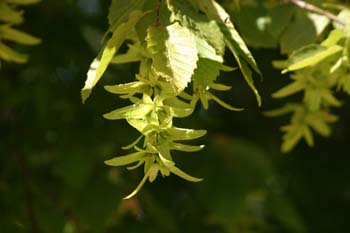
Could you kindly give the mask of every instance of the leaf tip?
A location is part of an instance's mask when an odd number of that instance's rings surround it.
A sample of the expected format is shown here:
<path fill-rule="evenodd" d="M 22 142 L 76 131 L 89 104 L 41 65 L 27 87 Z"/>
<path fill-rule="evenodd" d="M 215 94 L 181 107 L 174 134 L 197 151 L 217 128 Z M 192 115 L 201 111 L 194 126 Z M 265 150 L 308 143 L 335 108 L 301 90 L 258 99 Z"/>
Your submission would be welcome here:
<path fill-rule="evenodd" d="M 283 70 L 282 69 L 281 74 L 285 74 L 290 71 L 289 70 L 288 68 Z"/>
<path fill-rule="evenodd" d="M 113 166 L 111 161 L 112 159 L 108 160 L 105 160 L 104 163 L 105 164 L 109 166 Z"/>
<path fill-rule="evenodd" d="M 86 100 L 87 100 L 91 93 L 91 89 L 89 89 L 83 88 L 81 91 L 81 95 L 82 103 L 84 104 Z"/>

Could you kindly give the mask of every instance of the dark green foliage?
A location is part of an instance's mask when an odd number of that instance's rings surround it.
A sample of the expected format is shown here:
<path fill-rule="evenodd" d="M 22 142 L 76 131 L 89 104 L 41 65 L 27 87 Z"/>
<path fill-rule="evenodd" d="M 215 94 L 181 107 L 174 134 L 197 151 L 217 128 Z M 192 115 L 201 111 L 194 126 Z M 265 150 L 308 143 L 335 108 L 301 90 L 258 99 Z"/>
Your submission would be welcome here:
<path fill-rule="evenodd" d="M 232 17 L 232 21 L 248 44 L 264 77 L 263 82 L 256 82 L 263 104 L 262 110 L 257 107 L 255 98 L 240 72 L 239 67 L 252 67 L 248 60 L 249 55 L 239 56 L 246 66 L 237 64 L 234 56 L 228 53 L 224 56 L 220 39 L 221 24 L 207 19 L 196 0 L 188 1 L 193 10 L 177 15 L 178 23 L 195 32 L 200 57 L 197 62 L 198 70 L 194 70 L 193 82 L 188 85 L 189 93 L 194 96 L 198 89 L 202 90 L 194 100 L 203 103 L 189 109 L 174 99 L 167 100 L 165 110 L 176 116 L 192 114 L 185 119 L 174 117 L 174 124 L 185 128 L 206 129 L 207 134 L 194 144 L 205 144 L 206 148 L 198 152 L 185 153 L 173 150 L 172 158 L 178 166 L 192 174 L 204 178 L 203 182 L 192 184 L 172 175 L 165 180 L 160 176 L 151 184 L 146 185 L 140 194 L 129 200 L 122 200 L 125 194 L 133 190 L 142 177 L 142 171 L 129 172 L 124 167 L 108 167 L 102 162 L 114 155 L 124 155 L 135 151 L 120 149 L 139 138 L 137 130 L 133 130 L 125 121 L 108 121 L 101 117 L 110 109 L 130 106 L 129 97 L 134 96 L 141 99 L 140 93 L 150 93 L 155 90 L 143 79 L 134 79 L 140 71 L 138 64 L 140 57 L 150 55 L 138 47 L 146 44 L 135 43 L 134 35 L 128 36 L 126 42 L 120 45 L 120 54 L 112 56 L 111 65 L 88 101 L 82 106 L 79 91 L 92 58 L 97 55 L 101 39 L 107 29 L 109 1 L 47 0 L 26 8 L 25 21 L 21 30 L 37 35 L 44 40 L 41 45 L 28 48 L 13 46 L 31 57 L 27 64 L 19 65 L 1 62 L 0 74 L 0 232 L 60 233 L 155 232 L 211 232 L 273 233 L 288 232 L 347 233 L 349 228 L 349 171 L 348 140 L 350 136 L 349 109 L 348 41 L 341 24 L 329 25 L 308 45 L 289 55 L 288 61 L 274 62 L 290 73 L 291 80 L 282 77 L 271 65 L 271 61 L 281 61 L 287 57 L 280 55 L 280 50 L 272 46 L 282 46 L 280 39 L 286 31 L 280 28 L 289 27 L 296 17 L 287 15 L 300 10 L 294 7 L 280 6 L 280 1 L 259 1 L 272 4 L 248 6 L 241 0 L 241 11 L 246 14 L 253 8 L 257 15 L 275 15 L 279 24 L 258 35 L 271 37 L 275 40 L 268 49 L 261 49 L 236 20 L 240 16 L 233 11 L 234 1 L 220 1 Z M 309 148 L 303 141 L 286 156 L 280 154 L 278 126 L 289 119 L 262 117 L 262 111 L 276 108 L 279 104 L 270 95 L 275 92 L 274 97 L 291 96 L 286 107 L 277 113 L 290 112 L 296 115 L 312 110 L 311 130 L 326 136 L 332 131 L 332 136 L 326 140 L 316 135 L 313 140 L 305 136 L 307 143 L 315 141 L 315 148 Z M 154 15 L 140 15 L 144 20 L 136 23 L 136 27 L 144 29 L 148 21 L 154 22 Z M 232 107 L 225 102 L 245 107 L 243 112 L 231 112 L 217 105 L 214 101 L 228 108 Z M 173 138 L 185 137 L 190 139 L 205 132 L 181 134 L 172 131 Z M 152 4 L 135 1 L 135 10 L 153 8 Z M 128 17 L 118 20 L 110 17 L 110 22 L 121 24 L 127 22 Z M 286 9 L 285 20 L 278 18 L 279 8 Z M 195 151 L 201 147 L 186 147 L 180 147 L 188 151 Z M 174 1 L 174 9 L 186 1 Z M 325 8 L 337 14 L 340 8 Z M 103 90 L 103 85 L 107 91 L 123 96 L 119 98 Z M 139 33 L 138 37 L 145 39 L 148 33 Z M 192 20 L 204 20 L 195 26 Z M 110 33 L 104 37 L 106 43 L 111 37 Z M 173 89 L 163 86 L 170 95 Z M 198 18 L 190 14 L 200 11 Z M 172 142 L 172 148 L 179 148 L 178 144 Z M 162 23 L 169 16 L 162 14 Z M 189 95 L 179 97 L 184 102 Z M 236 45 L 228 41 L 234 51 Z M 124 113 L 113 117 L 125 117 Z M 175 111 L 180 106 L 184 111 Z M 186 13 L 190 17 L 179 17 Z M 120 87 L 119 83 L 130 83 Z M 115 5 L 123 12 L 128 11 Z M 316 89 L 322 94 L 314 94 Z M 320 119 L 325 121 L 318 126 Z M 287 102 L 283 99 L 281 105 Z"/>

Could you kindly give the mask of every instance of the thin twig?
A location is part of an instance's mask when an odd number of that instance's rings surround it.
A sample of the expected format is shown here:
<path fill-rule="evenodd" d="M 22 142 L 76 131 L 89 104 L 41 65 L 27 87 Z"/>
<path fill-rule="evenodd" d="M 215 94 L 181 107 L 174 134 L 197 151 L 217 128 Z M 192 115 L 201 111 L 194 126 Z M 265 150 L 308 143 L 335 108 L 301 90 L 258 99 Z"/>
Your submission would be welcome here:
<path fill-rule="evenodd" d="M 158 4 L 156 10 L 156 26 L 160 26 L 160 14 L 161 4 L 162 0 L 158 0 Z"/>
<path fill-rule="evenodd" d="M 316 6 L 301 0 L 286 0 L 289 2 L 301 8 L 306 9 L 313 12 L 323 15 L 336 22 L 342 25 L 346 25 L 346 22 L 341 19 L 332 13 Z"/>

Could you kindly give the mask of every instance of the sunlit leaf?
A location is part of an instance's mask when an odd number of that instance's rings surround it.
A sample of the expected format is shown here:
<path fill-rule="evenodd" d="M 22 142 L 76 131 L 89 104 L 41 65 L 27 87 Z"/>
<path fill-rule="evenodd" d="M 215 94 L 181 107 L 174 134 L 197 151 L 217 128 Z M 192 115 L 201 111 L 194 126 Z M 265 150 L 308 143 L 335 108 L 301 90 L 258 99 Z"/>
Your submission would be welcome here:
<path fill-rule="evenodd" d="M 155 107 L 151 106 L 153 105 L 140 103 L 141 104 L 136 104 L 117 109 L 111 112 L 104 114 L 103 117 L 110 120 L 124 119 L 135 118 L 143 118 Z"/>
<path fill-rule="evenodd" d="M 326 40 L 325 40 L 320 44 L 323 46 L 329 47 L 337 44 L 341 39 L 345 37 L 345 33 L 344 30 L 339 29 L 335 29 L 333 30 L 332 30 Z"/>
<path fill-rule="evenodd" d="M 285 115 L 294 112 L 298 106 L 297 104 L 291 104 L 289 103 L 282 107 L 274 110 L 266 111 L 264 113 L 265 116 L 271 117 L 275 117 Z"/>
<path fill-rule="evenodd" d="M 254 84 L 251 68 L 260 75 L 262 75 L 252 55 L 242 39 L 231 22 L 229 16 L 223 8 L 219 4 L 212 0 L 205 0 L 198 3 L 201 4 L 202 9 L 208 16 L 210 18 L 218 21 L 221 30 L 224 35 L 225 41 L 227 46 L 231 51 L 235 57 L 245 79 L 251 89 L 254 93 L 257 99 L 259 107 L 261 104 L 261 98 Z"/>
<path fill-rule="evenodd" d="M 157 176 L 160 169 L 160 166 L 156 163 L 154 163 L 149 169 L 149 181 L 152 182 L 156 179 Z"/>
<path fill-rule="evenodd" d="M 134 82 L 123 84 L 114 85 L 110 85 L 104 86 L 105 90 L 114 94 L 126 94 L 143 93 L 147 93 L 147 92 L 149 89 L 150 88 L 148 84 L 140 81 L 134 81 Z"/>
<path fill-rule="evenodd" d="M 191 145 L 187 145 L 179 143 L 172 143 L 171 145 L 171 149 L 173 150 L 177 150 L 187 152 L 195 152 L 203 149 L 204 147 L 204 145 L 197 146 Z"/>
<path fill-rule="evenodd" d="M 326 103 L 332 106 L 336 107 L 340 107 L 342 104 L 337 98 L 335 98 L 329 90 L 323 90 L 325 91 L 321 92 L 321 96 L 325 102 Z"/>
<path fill-rule="evenodd" d="M 173 140 L 192 140 L 203 136 L 206 134 L 206 130 L 196 130 L 180 128 L 173 127 L 173 128 L 168 129 L 167 132 L 168 133 L 170 134 Z"/>
<path fill-rule="evenodd" d="M 326 124 L 327 123 L 316 117 L 312 116 L 308 118 L 308 124 L 318 133 L 323 136 L 326 137 L 330 136 L 331 132 L 331 128 Z"/>
<path fill-rule="evenodd" d="M 210 86 L 211 89 L 221 91 L 227 91 L 233 89 L 231 88 L 233 87 L 222 84 L 216 83 L 212 83 Z"/>
<path fill-rule="evenodd" d="M 296 127 L 298 126 L 294 126 L 290 125 L 292 126 L 284 127 L 281 129 L 284 131 L 286 131 L 286 133 L 283 138 L 283 141 L 281 147 L 281 151 L 285 153 L 290 152 L 296 145 L 299 142 L 303 135 L 303 131 L 300 129 L 300 125 L 297 129 Z"/>
<path fill-rule="evenodd" d="M 170 172 L 186 180 L 193 182 L 199 182 L 203 180 L 202 178 L 197 178 L 190 175 L 184 172 L 178 168 L 174 166 L 169 167 L 167 168 L 171 171 Z"/>
<path fill-rule="evenodd" d="M 6 45 L 0 42 L 0 58 L 10 62 L 24 63 L 28 60 L 28 56 L 23 54 L 18 53 Z"/>
<path fill-rule="evenodd" d="M 184 0 L 167 0 L 167 4 L 170 11 L 174 13 L 176 19 L 180 21 L 182 25 L 189 29 L 194 36 L 198 53 L 200 57 L 222 62 L 225 49 L 225 44 L 224 40 L 223 35 L 216 21 L 212 20 L 208 20 L 205 16 L 199 14 L 188 1 Z"/>
<path fill-rule="evenodd" d="M 304 133 L 303 131 L 303 136 L 309 147 L 310 145 L 311 147 L 314 146 L 314 141 L 312 133 L 309 127 L 307 126 L 306 125 L 303 129 Z"/>
<path fill-rule="evenodd" d="M 134 191 L 129 194 L 129 195 L 123 198 L 125 201 L 125 199 L 129 199 L 136 195 L 141 189 L 149 177 L 151 171 L 150 168 L 146 174 L 145 174 L 143 178 Z"/>
<path fill-rule="evenodd" d="M 102 76 L 105 71 L 116 53 L 128 34 L 144 14 L 143 12 L 139 11 L 134 11 L 129 14 L 128 21 L 122 23 L 113 31 L 113 35 L 108 41 L 104 48 L 100 51 L 99 55 L 94 60 L 90 66 L 90 68 L 87 74 L 87 78 L 84 86 L 81 93 L 83 104 L 90 95 L 93 88 L 97 83 Z"/>
<path fill-rule="evenodd" d="M 216 61 L 204 58 L 200 58 L 197 63 L 197 67 L 194 72 L 193 76 L 194 88 L 199 88 L 203 90 L 204 90 L 208 87 L 211 86 L 218 77 L 220 73 L 220 71 L 230 71 L 235 70 L 232 68 L 224 65 Z"/>
<path fill-rule="evenodd" d="M 242 61 L 239 63 L 241 71 L 247 83 L 252 90 L 255 95 L 259 106 L 261 106 L 261 99 L 260 95 L 258 91 L 255 87 L 253 78 L 251 69 L 248 66 L 244 61 Z"/>
<path fill-rule="evenodd" d="M 17 43 L 29 45 L 36 45 L 40 43 L 41 41 L 40 39 L 25 33 L 12 28 L 8 25 L 3 25 L 1 26 L 0 27 L 0 37 L 5 40 L 8 40 L 13 41 Z"/>
<path fill-rule="evenodd" d="M 128 155 L 116 157 L 112 159 L 105 161 L 105 165 L 106 164 L 110 166 L 121 166 L 128 165 L 128 164 L 136 162 L 140 160 L 146 156 L 148 154 L 145 152 L 136 152 Z"/>
<path fill-rule="evenodd" d="M 152 55 L 153 63 L 152 65 L 156 73 L 166 78 L 176 89 L 178 93 L 184 89 L 191 80 L 191 78 L 196 67 L 196 63 L 198 59 L 196 46 L 194 38 L 190 31 L 177 23 L 175 23 L 163 29 L 156 27 L 149 27 L 147 39 L 147 47 Z"/>
<path fill-rule="evenodd" d="M 240 111 L 244 110 L 244 109 L 231 106 L 231 105 L 226 103 L 217 97 L 212 94 L 208 92 L 208 96 L 211 100 L 212 99 L 220 105 L 225 108 L 232 111 Z"/>
<path fill-rule="evenodd" d="M 286 73 L 286 72 L 298 70 L 307 67 L 312 66 L 329 57 L 337 53 L 342 51 L 344 49 L 340 46 L 336 45 L 334 45 L 330 47 L 324 47 L 317 45 L 310 45 L 305 47 L 298 50 L 292 54 L 288 61 L 289 65 L 287 68 L 282 71 L 282 73 Z"/>
<path fill-rule="evenodd" d="M 3 2 L 0 2 L 0 20 L 8 23 L 15 24 L 19 24 L 23 22 L 23 18 L 22 16 L 23 12 L 22 11 L 18 11 L 16 10 L 5 2 L 1 1 Z"/>
<path fill-rule="evenodd" d="M 305 83 L 304 83 L 300 81 L 296 81 L 286 86 L 271 95 L 275 98 L 283 98 L 296 93 L 303 90 L 305 87 Z"/>

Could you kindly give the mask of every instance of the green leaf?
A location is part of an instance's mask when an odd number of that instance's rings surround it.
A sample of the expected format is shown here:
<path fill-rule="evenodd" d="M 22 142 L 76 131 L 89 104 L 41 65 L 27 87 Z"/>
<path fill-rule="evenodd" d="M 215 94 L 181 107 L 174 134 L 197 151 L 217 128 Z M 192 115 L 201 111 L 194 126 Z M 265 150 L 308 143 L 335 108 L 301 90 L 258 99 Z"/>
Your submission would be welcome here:
<path fill-rule="evenodd" d="M 320 117 L 319 119 L 319 115 L 310 115 L 307 120 L 308 124 L 319 134 L 325 137 L 329 137 L 331 133 L 331 129 L 329 125 L 323 120 Z"/>
<path fill-rule="evenodd" d="M 122 149 L 124 150 L 128 150 L 136 146 L 143 137 L 145 135 L 140 135 L 137 139 L 130 144 L 126 146 L 123 146 Z"/>
<path fill-rule="evenodd" d="M 303 131 L 303 136 L 308 145 L 308 146 L 312 147 L 314 146 L 314 142 L 313 135 L 309 127 L 307 126 L 306 125 L 303 129 L 304 133 Z"/>
<path fill-rule="evenodd" d="M 128 170 L 133 170 L 143 165 L 147 159 L 146 157 L 145 159 L 143 159 L 139 160 L 136 164 L 132 166 L 128 166 L 127 169 Z"/>
<path fill-rule="evenodd" d="M 212 83 L 210 86 L 211 89 L 221 91 L 227 91 L 232 89 L 232 87 L 230 86 L 225 85 L 217 83 Z"/>
<path fill-rule="evenodd" d="M 326 124 L 322 121 L 314 121 L 309 123 L 314 130 L 321 135 L 325 137 L 329 137 L 331 133 L 331 128 Z"/>
<path fill-rule="evenodd" d="M 254 59 L 249 50 L 231 22 L 229 16 L 223 8 L 219 4 L 212 0 L 204 0 L 202 1 L 197 1 L 197 4 L 199 4 L 201 10 L 205 12 L 210 19 L 217 20 L 219 24 L 221 30 L 224 35 L 226 45 L 231 51 L 235 57 L 244 77 L 250 88 L 251 88 L 255 95 L 259 106 L 261 105 L 261 98 L 254 84 L 251 68 L 256 71 L 260 76 L 261 74 Z"/>
<path fill-rule="evenodd" d="M 127 121 L 130 125 L 136 129 L 141 133 L 145 134 L 145 132 L 147 128 L 146 128 L 149 124 L 149 123 L 146 119 L 142 118 L 128 118 Z"/>
<path fill-rule="evenodd" d="M 288 54 L 301 47 L 314 42 L 316 39 L 316 34 L 314 26 L 311 20 L 307 17 L 306 13 L 302 12 L 298 10 L 294 19 L 291 24 L 289 24 L 282 35 L 280 40 L 281 52 L 284 54 Z M 299 30 L 302 28 L 304 30 Z"/>
<path fill-rule="evenodd" d="M 206 130 L 198 130 L 179 128 L 173 127 L 169 129 L 168 128 L 167 133 L 169 133 L 173 141 L 181 140 L 192 140 L 203 136 L 206 134 Z"/>
<path fill-rule="evenodd" d="M 135 81 L 133 82 L 124 84 L 112 85 L 108 85 L 104 86 L 105 90 L 106 90 L 111 93 L 116 94 L 126 94 L 143 93 L 147 92 L 150 88 L 150 86 L 144 82 L 139 81 Z"/>
<path fill-rule="evenodd" d="M 147 46 L 152 56 L 153 63 L 152 64 L 154 70 L 157 74 L 166 78 L 170 83 L 174 85 L 176 92 L 179 93 L 184 89 L 191 80 L 191 78 L 196 67 L 196 63 L 198 59 L 196 46 L 194 38 L 190 31 L 182 26 L 178 23 L 174 23 L 173 25 L 167 26 L 165 30 L 157 27 L 149 27 L 147 38 Z"/>
<path fill-rule="evenodd" d="M 176 117 L 181 118 L 186 117 L 192 114 L 194 109 L 190 106 L 185 107 L 187 108 L 180 108 L 172 107 L 170 108 L 170 112 L 173 117 Z"/>
<path fill-rule="evenodd" d="M 288 61 L 288 67 L 282 71 L 282 73 L 286 73 L 286 72 L 298 70 L 307 67 L 312 66 L 331 56 L 335 55 L 335 54 L 340 52 L 344 49 L 340 46 L 336 45 L 334 45 L 330 47 L 325 47 L 318 45 L 312 44 L 314 45 L 309 45 L 302 48 L 294 52 L 290 57 Z"/>
<path fill-rule="evenodd" d="M 215 20 L 211 20 L 209 21 L 201 22 L 197 22 L 196 25 L 198 31 L 196 34 L 197 37 L 202 36 L 201 38 L 205 40 L 211 47 L 215 49 L 216 54 L 220 57 L 224 55 L 225 51 L 225 45 L 224 36 L 218 24 Z M 207 50 L 209 50 L 208 46 L 201 46 L 197 45 L 199 50 L 202 55 L 206 54 L 207 57 L 213 60 L 220 60 L 211 52 L 213 51 L 208 52 Z"/>
<path fill-rule="evenodd" d="M 29 56 L 18 53 L 9 47 L 4 44 L 0 42 L 0 58 L 4 59 L 6 61 L 12 62 L 23 63 L 27 62 Z"/>
<path fill-rule="evenodd" d="M 350 74 L 344 74 L 346 75 L 342 75 L 339 79 L 337 84 L 337 88 L 338 90 L 340 89 L 349 95 L 350 95 Z"/>
<path fill-rule="evenodd" d="M 283 131 L 286 131 L 286 133 L 283 137 L 283 142 L 281 146 L 281 151 L 284 153 L 290 152 L 293 149 L 303 136 L 303 132 L 302 128 L 298 125 L 291 125 L 283 127 L 282 126 Z"/>
<path fill-rule="evenodd" d="M 36 45 L 40 43 L 41 41 L 40 39 L 30 35 L 17 30 L 12 28 L 8 25 L 3 25 L 1 26 L 0 27 L 0 38 L 6 40 L 10 40 L 19 43 L 29 45 Z"/>
<path fill-rule="evenodd" d="M 145 158 L 144 171 L 145 174 L 149 171 L 150 167 L 156 162 L 155 157 L 157 157 L 153 154 L 152 156 L 149 156 Z"/>
<path fill-rule="evenodd" d="M 6 3 L 4 2 L 0 2 L 0 20 L 8 23 L 15 24 L 19 24 L 23 22 L 23 18 L 22 16 L 23 12 L 21 11 L 17 11 L 10 6 Z"/>
<path fill-rule="evenodd" d="M 314 56 L 314 55 L 327 50 L 327 47 L 319 45 L 320 44 L 310 44 L 306 46 L 305 46 L 294 51 L 293 52 L 289 57 L 286 65 L 289 66 L 297 63 L 307 58 Z"/>
<path fill-rule="evenodd" d="M 318 109 L 309 109 L 308 107 L 299 105 L 294 108 L 294 113 L 291 120 L 290 124 L 281 128 L 285 133 L 283 137 L 282 150 L 284 152 L 288 152 L 293 149 L 302 137 L 303 137 L 309 146 L 314 146 L 314 141 L 312 133 L 310 129 L 311 128 L 324 137 L 328 137 L 331 133 L 331 129 L 329 125 L 337 120 L 337 117 L 325 111 L 315 111 Z"/>
<path fill-rule="evenodd" d="M 149 168 L 146 174 L 145 174 L 143 178 L 134 191 L 127 196 L 123 198 L 124 200 L 129 199 L 136 195 L 141 189 L 149 177 L 149 176 L 151 172 L 151 171 Z"/>
<path fill-rule="evenodd" d="M 209 92 L 207 92 L 208 97 L 211 99 L 212 99 L 220 105 L 225 108 L 232 111 L 241 111 L 245 109 L 234 107 L 226 103 L 220 99 Z"/>
<path fill-rule="evenodd" d="M 195 182 L 199 182 L 203 180 L 202 178 L 197 178 L 190 175 L 184 172 L 178 168 L 174 166 L 170 166 L 172 167 L 168 167 L 169 171 L 180 177 L 188 181 Z"/>
<path fill-rule="evenodd" d="M 147 154 L 146 152 L 134 152 L 136 153 L 129 154 L 124 156 L 116 157 L 112 159 L 105 161 L 105 165 L 106 164 L 110 166 L 122 166 L 130 164 L 138 161 L 144 158 Z"/>
<path fill-rule="evenodd" d="M 189 103 L 183 101 L 176 97 L 170 97 L 172 98 L 168 98 L 164 100 L 164 104 L 172 108 L 176 108 L 183 109 L 191 108 L 190 104 L 187 104 Z"/>
<path fill-rule="evenodd" d="M 260 70 L 259 70 L 255 61 L 249 50 L 245 44 L 243 40 L 236 30 L 234 26 L 230 20 L 230 16 L 228 14 L 218 3 L 213 0 L 200 0 L 202 1 L 197 1 L 200 6 L 201 10 L 205 12 L 210 19 L 215 20 L 219 23 L 219 26 L 224 36 L 226 44 L 235 56 L 238 62 L 242 60 L 246 62 L 249 66 L 259 74 L 261 74 Z"/>
<path fill-rule="evenodd" d="M 199 93 L 199 97 L 202 105 L 205 110 L 207 110 L 209 107 L 209 99 L 207 95 L 205 94 L 207 93 Z M 194 103 L 198 102 L 197 101 L 197 99 L 193 99 L 195 100 Z"/>
<path fill-rule="evenodd" d="M 216 21 L 212 20 L 209 21 L 206 17 L 198 13 L 188 1 L 184 0 L 167 0 L 167 5 L 169 9 L 174 15 L 176 20 L 180 21 L 181 24 L 191 31 L 195 37 L 197 47 L 199 56 L 220 62 L 223 61 L 222 57 L 225 51 L 225 44 L 224 40 L 223 35 Z"/>
<path fill-rule="evenodd" d="M 135 104 L 121 108 L 115 110 L 110 112 L 103 115 L 103 117 L 110 120 L 139 118 L 145 118 L 145 117 L 154 107 L 154 106 L 150 104 L 138 103 L 140 104 Z"/>
<path fill-rule="evenodd" d="M 329 47 L 337 44 L 341 39 L 345 37 L 345 34 L 344 30 L 340 29 L 335 29 L 331 31 L 326 40 L 325 40 L 320 44 L 323 46 Z"/>
<path fill-rule="evenodd" d="M 129 18 L 127 22 L 122 23 L 113 31 L 113 35 L 109 40 L 106 45 L 99 54 L 97 58 L 94 59 L 87 74 L 87 78 L 85 82 L 85 85 L 81 91 L 82 101 L 85 102 L 90 95 L 93 88 L 102 76 L 105 71 L 113 58 L 115 54 L 124 41 L 128 34 L 132 29 L 135 25 L 145 13 L 138 11 L 134 11 L 129 14 Z"/>
<path fill-rule="evenodd" d="M 330 106 L 339 107 L 343 104 L 337 99 L 333 96 L 331 91 L 327 89 L 328 90 L 325 90 L 321 91 L 321 96 L 324 102 L 330 105 Z"/>
<path fill-rule="evenodd" d="M 149 169 L 149 181 L 152 182 L 156 179 L 157 176 L 160 169 L 160 166 L 156 163 L 154 163 Z"/>
<path fill-rule="evenodd" d="M 160 166 L 160 171 L 163 177 L 165 176 L 169 176 L 170 174 L 170 172 L 168 168 L 164 166 Z"/>
<path fill-rule="evenodd" d="M 259 106 L 261 106 L 261 99 L 260 95 L 258 91 L 255 87 L 254 82 L 252 75 L 252 72 L 248 65 L 244 61 L 240 61 L 239 64 L 241 71 L 248 85 L 251 89 L 255 95 Z"/>
<path fill-rule="evenodd" d="M 331 21 L 326 15 L 314 13 L 310 11 L 308 13 L 307 11 L 307 16 L 310 18 L 314 25 L 314 27 L 316 31 L 316 35 L 318 36 L 322 34 L 330 23 Z"/>
<path fill-rule="evenodd" d="M 349 31 L 349 26 L 348 28 L 349 23 L 350 11 L 348 7 L 347 7 L 343 8 L 343 10 L 338 14 L 338 18 L 341 20 L 345 21 L 347 23 L 347 27 L 346 25 L 345 28 L 343 27 L 345 26 L 339 23 L 334 21 L 333 24 L 334 28 L 338 29 L 345 29 L 348 33 Z"/>
<path fill-rule="evenodd" d="M 322 101 L 321 90 L 317 89 L 313 89 L 309 88 L 311 89 L 306 90 L 304 96 L 304 101 L 306 106 L 312 111 L 316 111 L 320 109 Z"/>
<path fill-rule="evenodd" d="M 278 38 L 279 39 L 281 35 L 293 18 L 295 14 L 296 8 L 290 4 L 278 4 L 278 5 L 272 8 L 270 12 L 271 18 L 271 23 L 268 27 L 267 30 L 274 38 Z"/>
<path fill-rule="evenodd" d="M 209 44 L 207 40 L 196 35 L 195 38 L 196 45 L 198 52 L 198 56 L 202 58 L 206 58 L 214 61 L 223 62 L 223 59 L 221 55 L 217 55 L 217 54 L 214 48 Z"/>
<path fill-rule="evenodd" d="M 137 35 L 140 42 L 144 43 L 147 36 L 147 32 L 149 27 L 152 26 L 157 26 L 159 21 L 159 26 L 164 27 L 171 24 L 173 21 L 173 17 L 172 19 L 171 12 L 167 9 L 167 5 L 165 4 L 165 0 L 161 2 L 157 1 L 152 1 L 146 0 L 144 6 L 144 11 L 149 11 L 150 13 L 146 15 L 136 24 L 135 29 L 136 35 Z M 158 8 L 159 6 L 159 10 L 158 12 Z"/>
<path fill-rule="evenodd" d="M 129 15 L 133 12 L 135 11 L 142 10 L 145 0 L 112 0 L 109 10 L 108 17 L 109 24 L 110 26 L 109 31 L 113 32 L 122 24 L 126 22 L 130 19 Z"/>
<path fill-rule="evenodd" d="M 235 70 L 232 68 L 224 65 L 214 60 L 210 60 L 205 58 L 199 58 L 199 59 L 197 63 L 197 67 L 195 70 L 192 78 L 194 83 L 194 88 L 198 88 L 204 91 L 207 87 L 212 85 L 219 75 L 221 70 L 222 71 L 230 71 Z"/>
<path fill-rule="evenodd" d="M 272 63 L 273 67 L 277 69 L 283 69 L 287 67 L 287 60 L 273 60 Z"/>
<path fill-rule="evenodd" d="M 264 115 L 270 117 L 275 117 L 280 116 L 294 112 L 298 106 L 297 104 L 293 104 L 289 103 L 284 106 L 280 108 L 277 109 L 264 112 Z"/>
<path fill-rule="evenodd" d="M 277 37 L 275 37 L 268 32 L 269 25 L 271 24 L 272 20 L 271 16 L 268 13 L 267 9 L 266 9 L 260 5 L 259 6 L 247 5 L 243 5 L 237 17 L 237 24 L 240 32 L 242 36 L 248 45 L 258 48 L 273 48 L 277 47 L 278 42 Z"/>
<path fill-rule="evenodd" d="M 254 82 L 252 76 L 251 68 L 256 71 L 260 76 L 261 74 L 254 59 L 249 50 L 231 22 L 230 23 L 230 18 L 226 11 L 217 3 L 213 0 L 200 0 L 195 1 L 199 9 L 206 13 L 209 19 L 217 22 L 222 33 L 223 33 L 226 46 L 229 48 L 234 55 L 237 61 L 245 79 L 250 87 L 253 91 L 256 96 L 259 107 L 261 104 L 261 99 L 259 94 L 254 85 Z"/>
<path fill-rule="evenodd" d="M 121 64 L 135 62 L 141 61 L 146 55 L 143 47 L 139 44 L 134 44 L 132 45 L 128 45 L 129 49 L 126 54 L 119 54 L 114 57 L 111 61 L 111 63 L 116 64 Z"/>
<path fill-rule="evenodd" d="M 197 146 L 181 144 L 182 143 L 172 143 L 171 145 L 171 149 L 174 150 L 182 151 L 187 152 L 196 152 L 202 150 L 204 147 L 204 145 Z"/>
<path fill-rule="evenodd" d="M 318 113 L 317 117 L 323 121 L 327 123 L 333 123 L 337 121 L 338 119 L 338 117 L 337 116 L 330 113 L 326 111 L 322 111 Z"/>
<path fill-rule="evenodd" d="M 155 149 L 158 153 L 159 158 L 163 164 L 167 167 L 172 166 L 176 165 L 175 164 L 172 160 L 172 155 L 171 157 L 170 149 L 167 143 L 162 143 L 159 145 L 154 146 Z"/>
<path fill-rule="evenodd" d="M 296 93 L 303 90 L 305 87 L 305 83 L 301 81 L 294 81 L 294 82 L 286 86 L 271 95 L 275 98 L 283 98 Z"/>

